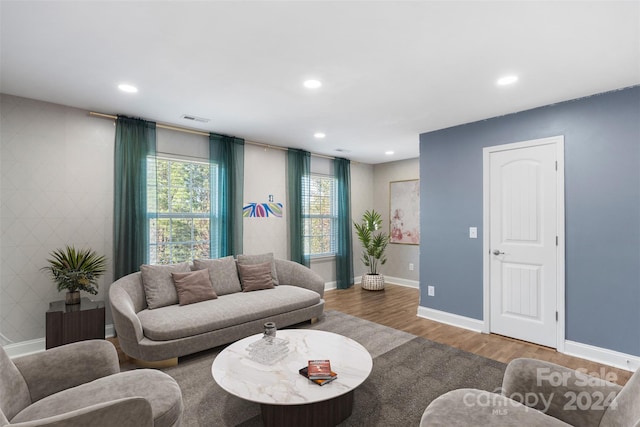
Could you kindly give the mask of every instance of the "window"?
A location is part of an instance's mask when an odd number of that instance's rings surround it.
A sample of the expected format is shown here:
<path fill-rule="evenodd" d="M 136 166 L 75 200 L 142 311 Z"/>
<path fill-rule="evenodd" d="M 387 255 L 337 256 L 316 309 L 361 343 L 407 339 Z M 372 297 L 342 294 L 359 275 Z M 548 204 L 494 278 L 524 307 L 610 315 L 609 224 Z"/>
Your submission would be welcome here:
<path fill-rule="evenodd" d="M 334 255 L 336 250 L 337 215 L 336 184 L 335 178 L 325 175 L 313 174 L 307 179 L 310 179 L 309 186 L 305 184 L 302 188 L 309 188 L 310 194 L 303 194 L 303 205 L 309 206 L 309 211 L 304 217 L 304 251 L 306 255 L 315 256 Z"/>
<path fill-rule="evenodd" d="M 189 261 L 195 258 L 210 258 L 210 224 L 211 195 L 210 190 L 210 163 L 166 158 L 149 158 L 148 183 L 149 201 L 148 205 L 149 231 L 149 264 L 168 264 Z"/>

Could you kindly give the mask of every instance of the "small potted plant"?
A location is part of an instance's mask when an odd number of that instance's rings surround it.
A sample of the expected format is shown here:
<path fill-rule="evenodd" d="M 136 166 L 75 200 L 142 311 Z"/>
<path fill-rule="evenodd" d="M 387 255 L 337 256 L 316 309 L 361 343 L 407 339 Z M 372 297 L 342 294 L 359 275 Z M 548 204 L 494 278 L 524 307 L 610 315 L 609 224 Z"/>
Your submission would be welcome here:
<path fill-rule="evenodd" d="M 374 210 L 366 210 L 362 217 L 362 222 L 359 224 L 354 222 L 357 236 L 363 247 L 362 260 L 365 266 L 369 268 L 369 272 L 363 275 L 361 283 L 362 288 L 368 290 L 384 290 L 384 276 L 378 273 L 378 266 L 386 264 L 386 258 L 384 252 L 389 242 L 389 235 L 383 231 L 379 231 L 382 225 L 381 215 Z"/>
<path fill-rule="evenodd" d="M 106 258 L 89 249 L 82 249 L 78 250 L 71 246 L 67 246 L 63 249 L 58 249 L 49 254 L 53 257 L 47 260 L 49 265 L 41 269 L 48 271 L 56 284 L 58 291 L 67 290 L 65 300 L 66 304 L 80 304 L 80 291 L 82 290 L 94 295 L 98 293 L 98 278 L 106 272 L 106 266 L 107 262 Z"/>

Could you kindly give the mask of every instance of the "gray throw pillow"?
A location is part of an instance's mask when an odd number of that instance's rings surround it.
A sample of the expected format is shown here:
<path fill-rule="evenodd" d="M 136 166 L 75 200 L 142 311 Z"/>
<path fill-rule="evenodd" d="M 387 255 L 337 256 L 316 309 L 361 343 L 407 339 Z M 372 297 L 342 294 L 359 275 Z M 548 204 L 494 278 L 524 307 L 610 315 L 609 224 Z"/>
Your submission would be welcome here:
<path fill-rule="evenodd" d="M 167 265 L 143 265 L 140 267 L 142 275 L 142 279 L 145 291 L 145 295 L 147 303 L 149 309 L 157 308 L 169 305 L 178 304 L 178 297 L 171 274 L 175 272 L 189 272 L 190 270 L 188 261 L 182 263 Z"/>
<path fill-rule="evenodd" d="M 271 275 L 271 262 L 266 262 L 261 264 L 252 264 L 248 265 L 238 264 L 238 269 L 243 292 L 247 292 L 266 289 L 273 289 L 274 287 L 273 281 Z"/>
<path fill-rule="evenodd" d="M 276 270 L 275 261 L 273 253 L 264 253 L 266 254 L 252 255 L 238 255 L 237 258 L 238 265 L 246 265 L 261 264 L 267 262 L 271 262 L 271 272 L 273 283 L 276 287 L 279 283 Z"/>
<path fill-rule="evenodd" d="M 214 290 L 219 296 L 238 292 L 242 290 L 239 279 L 235 261 L 231 255 L 220 259 L 197 259 L 193 261 L 195 270 L 202 270 L 207 269 L 209 272 L 210 280 Z"/>
<path fill-rule="evenodd" d="M 217 294 L 213 288 L 210 279 L 208 270 L 200 270 L 187 273 L 172 273 L 172 276 L 178 296 L 179 301 L 179 305 L 185 305 L 217 298 Z"/>

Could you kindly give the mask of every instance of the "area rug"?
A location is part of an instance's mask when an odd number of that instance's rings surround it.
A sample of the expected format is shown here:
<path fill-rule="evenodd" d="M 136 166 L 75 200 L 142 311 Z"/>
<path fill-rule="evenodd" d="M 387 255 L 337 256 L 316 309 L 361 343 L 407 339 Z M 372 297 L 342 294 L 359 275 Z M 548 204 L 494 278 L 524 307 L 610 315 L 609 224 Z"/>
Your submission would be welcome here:
<path fill-rule="evenodd" d="M 358 341 L 369 351 L 373 358 L 373 369 L 371 375 L 355 392 L 353 414 L 340 426 L 417 426 L 424 410 L 431 401 L 447 391 L 459 388 L 477 388 L 491 391 L 501 386 L 505 365 L 501 363 L 397 330 L 336 311 L 328 311 L 313 325 L 306 323 L 295 327 L 323 330 L 340 334 Z M 224 427 L 229 426 L 256 427 L 262 425 L 259 404 L 248 402 L 227 393 L 216 384 L 211 375 L 211 365 L 215 357 L 224 347 L 217 348 L 181 358 L 178 366 L 162 370 L 176 379 L 182 390 L 185 408 L 182 426 Z"/>

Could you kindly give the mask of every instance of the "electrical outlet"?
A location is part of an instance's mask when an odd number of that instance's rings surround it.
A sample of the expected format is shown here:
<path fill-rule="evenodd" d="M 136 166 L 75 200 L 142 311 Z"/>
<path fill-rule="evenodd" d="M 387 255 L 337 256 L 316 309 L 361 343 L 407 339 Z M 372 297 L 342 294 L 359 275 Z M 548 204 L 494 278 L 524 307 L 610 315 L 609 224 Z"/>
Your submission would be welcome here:
<path fill-rule="evenodd" d="M 414 265 L 413 263 L 409 263 L 409 270 L 412 271 L 414 270 Z"/>
<path fill-rule="evenodd" d="M 428 296 L 435 296 L 435 287 L 433 286 L 428 286 Z"/>

